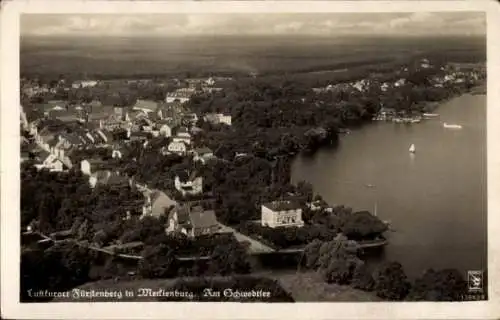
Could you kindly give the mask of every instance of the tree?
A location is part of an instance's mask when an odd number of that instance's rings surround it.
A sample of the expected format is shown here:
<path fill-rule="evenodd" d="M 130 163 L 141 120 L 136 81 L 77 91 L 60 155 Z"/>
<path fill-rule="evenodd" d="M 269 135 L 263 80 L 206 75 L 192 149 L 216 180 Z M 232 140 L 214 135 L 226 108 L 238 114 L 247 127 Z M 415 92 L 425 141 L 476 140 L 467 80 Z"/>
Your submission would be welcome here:
<path fill-rule="evenodd" d="M 248 273 L 250 270 L 250 264 L 248 259 L 248 255 L 246 251 L 246 247 L 241 244 L 234 238 L 232 240 L 226 243 L 220 244 L 215 247 L 212 254 L 212 260 L 210 263 L 209 272 L 218 274 L 225 275 L 236 273 Z"/>
<path fill-rule="evenodd" d="M 378 296 L 384 299 L 390 300 L 399 301 L 404 299 L 408 293 L 410 289 L 410 284 L 407 280 L 406 275 L 401 264 L 397 262 L 387 262 L 381 265 L 375 274 L 374 281 L 375 279 L 375 286 L 374 288 Z"/>
<path fill-rule="evenodd" d="M 318 262 L 320 254 L 320 249 L 323 243 L 323 242 L 317 239 L 315 239 L 304 248 L 304 253 L 303 253 L 306 259 L 306 266 L 309 268 L 314 268 L 318 266 Z"/>
<path fill-rule="evenodd" d="M 148 278 L 161 278 L 172 277 L 176 275 L 177 273 L 176 263 L 174 251 L 165 245 L 160 245 L 156 246 L 149 246 L 144 249 L 142 253 L 143 259 L 139 263 L 139 272 L 143 277 Z"/>
<path fill-rule="evenodd" d="M 28 289 L 34 292 L 40 290 L 46 290 L 54 292 L 60 292 L 65 291 L 89 281 L 89 273 L 91 266 L 95 263 L 96 257 L 87 249 L 70 242 L 64 242 L 55 244 L 55 245 L 45 250 L 35 249 L 30 249 L 22 253 L 21 258 L 21 299 L 26 300 L 33 300 L 33 297 L 29 297 Z"/>
<path fill-rule="evenodd" d="M 347 235 L 351 239 L 357 239 L 372 238 L 377 236 L 386 231 L 388 227 L 378 218 L 367 211 L 360 211 L 349 215 L 345 215 L 342 221 L 342 225 L 341 229 L 343 233 Z"/>
<path fill-rule="evenodd" d="M 415 282 L 407 298 L 408 300 L 417 301 L 458 301 L 462 295 L 466 293 L 467 286 L 463 277 L 459 271 L 455 269 L 447 269 L 436 271 L 432 269 L 429 269 L 419 278 Z"/>
<path fill-rule="evenodd" d="M 306 197 L 307 201 L 311 201 L 313 197 L 313 187 L 311 183 L 304 181 L 299 181 L 296 188 L 298 193 L 301 195 Z"/>
<path fill-rule="evenodd" d="M 304 252 L 306 256 L 306 262 L 308 266 L 316 266 L 321 271 L 325 281 L 332 283 L 345 284 L 350 283 L 355 269 L 364 262 L 357 256 L 359 248 L 356 242 L 348 240 L 345 236 L 339 234 L 334 240 L 326 242 L 320 244 L 316 241 L 307 246 Z"/>
<path fill-rule="evenodd" d="M 366 291 L 372 291 L 374 287 L 375 283 L 375 282 L 372 275 L 367 266 L 364 262 L 363 264 L 358 265 L 354 272 L 352 284 L 354 288 Z"/>

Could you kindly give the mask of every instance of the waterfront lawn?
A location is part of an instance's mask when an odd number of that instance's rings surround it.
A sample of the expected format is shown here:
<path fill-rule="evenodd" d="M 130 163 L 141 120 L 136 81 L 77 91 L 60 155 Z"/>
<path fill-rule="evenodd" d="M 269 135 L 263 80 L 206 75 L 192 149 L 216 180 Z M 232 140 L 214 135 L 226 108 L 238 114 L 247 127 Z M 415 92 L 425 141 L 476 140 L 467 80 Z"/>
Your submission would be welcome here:
<path fill-rule="evenodd" d="M 288 292 L 289 292 L 295 301 L 300 302 L 315 302 L 338 301 L 358 301 L 362 302 L 377 301 L 384 301 L 373 293 L 355 289 L 351 286 L 345 285 L 330 284 L 324 281 L 320 274 L 314 271 L 307 271 L 298 273 L 278 275 L 272 277 Z"/>

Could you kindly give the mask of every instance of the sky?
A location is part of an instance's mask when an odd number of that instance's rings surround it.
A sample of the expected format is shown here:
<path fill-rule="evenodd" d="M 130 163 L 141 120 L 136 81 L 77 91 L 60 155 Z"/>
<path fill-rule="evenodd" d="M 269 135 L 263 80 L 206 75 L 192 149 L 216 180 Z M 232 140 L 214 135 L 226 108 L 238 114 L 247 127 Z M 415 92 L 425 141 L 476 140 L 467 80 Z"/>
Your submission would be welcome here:
<path fill-rule="evenodd" d="M 131 15 L 87 14 L 78 15 L 68 14 L 22 14 L 21 19 L 21 34 L 36 36 L 164 36 L 213 35 L 283 35 L 290 34 L 327 36 L 334 35 L 484 35 L 486 31 L 486 18 L 484 13 L 474 12 L 414 12 L 412 13 L 319 13 L 263 14 L 259 13 L 205 14 L 137 14 Z"/>

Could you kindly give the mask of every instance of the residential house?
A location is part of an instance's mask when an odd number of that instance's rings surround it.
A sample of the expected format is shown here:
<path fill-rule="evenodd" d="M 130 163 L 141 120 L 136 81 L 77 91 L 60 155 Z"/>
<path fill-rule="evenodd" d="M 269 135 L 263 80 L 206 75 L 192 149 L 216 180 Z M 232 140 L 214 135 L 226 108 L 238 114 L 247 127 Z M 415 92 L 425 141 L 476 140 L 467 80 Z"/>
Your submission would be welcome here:
<path fill-rule="evenodd" d="M 280 200 L 267 203 L 261 205 L 261 224 L 268 227 L 272 228 L 281 227 L 301 227 L 305 224 L 302 219 L 302 209 L 299 203 L 292 200 Z"/>
<path fill-rule="evenodd" d="M 314 200 L 316 201 L 309 202 L 307 203 L 307 207 L 312 211 L 318 211 L 324 209 L 328 207 L 328 203 L 325 202 L 327 201 L 321 200 Z"/>
<path fill-rule="evenodd" d="M 45 117 L 52 119 L 57 119 L 62 121 L 67 122 L 75 121 L 79 119 L 79 115 L 75 109 L 69 106 L 66 102 L 62 101 L 50 101 L 45 105 L 43 107 Z"/>
<path fill-rule="evenodd" d="M 216 218 L 214 210 L 206 210 L 200 206 L 192 206 L 188 203 L 176 207 L 170 212 L 166 230 L 167 233 L 180 232 L 185 234 L 190 237 L 195 237 L 217 233 L 221 228 L 221 227 Z"/>
<path fill-rule="evenodd" d="M 113 111 L 108 114 L 106 112 L 106 117 L 103 119 L 99 119 L 103 121 L 102 122 L 101 126 L 106 129 L 110 130 L 114 130 L 116 129 L 129 127 L 131 124 L 131 118 L 129 113 L 126 108 L 118 107 L 113 107 Z"/>
<path fill-rule="evenodd" d="M 110 170 L 111 169 L 109 163 L 100 159 L 96 159 L 93 158 L 89 159 L 85 159 L 80 162 L 80 169 L 81 173 L 90 177 L 94 173 L 100 171 L 106 170 Z"/>
<path fill-rule="evenodd" d="M 231 115 L 218 114 L 219 120 L 219 122 L 229 126 L 231 126 L 232 122 L 232 118 Z"/>
<path fill-rule="evenodd" d="M 43 169 L 49 169 L 50 171 L 59 172 L 63 171 L 64 167 L 64 163 L 60 160 L 56 154 L 43 150 L 39 153 L 38 158 L 40 162 L 41 160 L 41 164 L 36 164 L 35 166 L 38 170 Z"/>
<path fill-rule="evenodd" d="M 208 78 L 205 82 L 206 85 L 211 86 L 215 85 L 215 81 L 214 78 L 210 77 L 211 78 Z"/>
<path fill-rule="evenodd" d="M 181 141 L 173 141 L 168 145 L 167 149 L 169 153 L 172 153 L 180 155 L 185 155 L 187 152 L 187 147 L 185 143 Z M 161 152 L 164 153 L 165 155 L 165 152 Z"/>
<path fill-rule="evenodd" d="M 223 88 L 217 87 L 203 87 L 202 90 L 204 92 L 212 93 L 216 92 L 220 92 L 223 91 Z"/>
<path fill-rule="evenodd" d="M 157 119 L 154 120 L 172 120 L 180 123 L 180 120 L 183 109 L 182 104 L 179 102 L 174 102 L 168 103 L 164 102 L 166 103 L 159 103 L 156 111 L 156 115 Z"/>
<path fill-rule="evenodd" d="M 176 176 L 174 183 L 175 187 L 183 196 L 188 195 L 198 195 L 203 193 L 203 179 L 196 171 L 192 171 L 190 175 L 187 171 L 183 171 L 183 172 Z"/>
<path fill-rule="evenodd" d="M 420 62 L 420 67 L 424 69 L 431 68 L 432 66 L 429 61 L 428 59 L 422 59 Z"/>
<path fill-rule="evenodd" d="M 340 83 L 336 84 L 329 84 L 325 89 L 326 91 L 335 92 L 345 91 L 349 89 L 350 89 L 350 85 L 347 83 Z"/>
<path fill-rule="evenodd" d="M 67 148 L 71 146 L 76 147 L 83 147 L 108 146 L 112 143 L 113 139 L 112 133 L 107 130 L 103 129 L 97 129 L 89 130 L 82 129 L 80 130 L 76 130 L 71 133 L 64 133 L 58 136 L 58 141 L 60 141 L 61 145 Z"/>
<path fill-rule="evenodd" d="M 177 202 L 173 200 L 169 197 L 163 192 L 159 190 L 152 190 L 151 194 L 147 192 L 145 194 L 145 203 L 143 207 L 143 213 L 142 217 L 148 216 L 159 217 L 163 215 L 168 214 L 168 210 L 176 206 Z"/>
<path fill-rule="evenodd" d="M 138 130 L 145 131 L 149 132 L 152 131 L 153 127 L 155 124 L 150 120 L 146 117 L 137 117 L 133 122 L 135 128 L 136 126 Z"/>
<path fill-rule="evenodd" d="M 97 85 L 98 83 L 98 81 L 92 80 L 80 80 L 73 82 L 72 87 L 72 88 L 76 89 L 80 88 L 93 87 Z"/>
<path fill-rule="evenodd" d="M 170 137 L 172 136 L 172 132 L 173 130 L 175 125 L 173 121 L 169 120 L 161 120 L 157 122 L 156 123 L 156 129 L 159 131 L 159 135 L 165 137 Z"/>
<path fill-rule="evenodd" d="M 122 153 L 121 151 L 117 149 L 113 149 L 112 152 L 112 158 L 114 159 L 118 158 L 116 159 L 121 159 L 122 157 Z"/>
<path fill-rule="evenodd" d="M 39 160 L 43 163 L 36 166 L 38 168 L 48 168 L 54 171 L 62 171 L 63 167 L 71 169 L 72 165 L 71 161 L 65 152 L 71 148 L 66 145 L 63 145 L 59 139 L 57 134 L 49 131 L 47 127 L 41 130 L 40 133 L 35 135 L 35 141 L 38 147 L 40 147 L 43 151 L 39 156 Z"/>
<path fill-rule="evenodd" d="M 188 102 L 195 93 L 197 91 L 193 88 L 182 88 L 176 90 L 172 92 L 167 93 L 165 101 L 168 103 L 177 102 L 183 103 Z"/>
<path fill-rule="evenodd" d="M 396 114 L 396 110 L 393 108 L 381 107 L 380 111 L 379 109 L 379 114 L 383 116 L 392 116 Z"/>
<path fill-rule="evenodd" d="M 199 161 L 203 163 L 205 163 L 209 160 L 214 158 L 215 157 L 212 150 L 207 147 L 203 147 L 201 148 L 195 148 L 193 151 L 193 160 L 195 161 Z"/>
<path fill-rule="evenodd" d="M 190 133 L 194 136 L 198 134 L 203 132 L 203 129 L 202 129 L 198 127 L 194 126 L 190 128 Z"/>
<path fill-rule="evenodd" d="M 385 83 L 382 83 L 380 87 L 381 91 L 386 92 L 389 88 L 389 84 L 387 82 L 383 82 Z"/>
<path fill-rule="evenodd" d="M 146 114 L 154 112 L 157 108 L 158 107 L 158 103 L 154 101 L 150 100 L 142 100 L 138 99 L 136 103 L 133 107 L 132 109 L 135 110 L 139 110 L 145 112 Z"/>
<path fill-rule="evenodd" d="M 194 113 L 190 113 L 185 115 L 184 115 L 183 119 L 186 124 L 192 126 L 196 125 L 198 121 L 198 116 Z"/>
<path fill-rule="evenodd" d="M 402 78 L 398 80 L 394 83 L 395 88 L 396 87 L 400 87 L 406 84 L 406 79 Z"/>
<path fill-rule="evenodd" d="M 127 131 L 128 137 L 130 140 L 131 141 L 137 141 L 146 142 L 147 140 L 152 138 L 152 134 L 150 132 L 142 131 L 135 131 L 133 132 Z"/>
<path fill-rule="evenodd" d="M 113 135 L 110 131 L 103 128 L 99 128 L 94 131 L 98 136 L 99 140 L 101 141 L 101 145 L 105 145 L 106 146 L 110 145 L 113 141 Z"/>
<path fill-rule="evenodd" d="M 221 113 L 209 113 L 204 116 L 204 121 L 208 122 L 212 124 L 219 124 L 221 123 L 231 126 L 232 122 L 232 117 L 229 115 L 225 115 Z"/>
<path fill-rule="evenodd" d="M 131 179 L 126 176 L 121 174 L 117 171 L 105 170 L 100 170 L 93 173 L 89 176 L 89 184 L 91 188 L 95 188 L 98 185 L 105 185 L 126 186 L 132 186 Z"/>
<path fill-rule="evenodd" d="M 26 161 L 30 160 L 31 156 L 30 158 L 30 152 L 28 151 L 21 151 L 21 155 L 20 160 L 21 163 Z"/>
<path fill-rule="evenodd" d="M 187 78 L 189 79 L 185 79 L 185 83 L 187 83 L 189 87 L 193 87 L 198 85 L 202 85 L 205 81 L 205 79 L 201 78 Z"/>
<path fill-rule="evenodd" d="M 191 143 L 191 135 L 188 130 L 188 129 L 184 127 L 180 127 L 177 132 L 173 139 L 173 141 L 178 142 L 183 142 L 187 145 L 190 145 Z"/>
<path fill-rule="evenodd" d="M 359 91 L 365 91 L 369 88 L 370 82 L 370 81 L 366 79 L 362 79 L 362 80 L 357 81 L 352 84 L 352 87 Z"/>

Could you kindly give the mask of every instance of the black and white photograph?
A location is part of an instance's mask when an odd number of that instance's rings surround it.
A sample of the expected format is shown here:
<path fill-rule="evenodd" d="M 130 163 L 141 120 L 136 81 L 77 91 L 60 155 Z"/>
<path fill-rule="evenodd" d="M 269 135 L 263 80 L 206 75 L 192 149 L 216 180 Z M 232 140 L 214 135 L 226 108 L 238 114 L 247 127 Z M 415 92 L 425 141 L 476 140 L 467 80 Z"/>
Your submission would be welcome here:
<path fill-rule="evenodd" d="M 157 302 L 161 306 L 200 302 L 207 307 L 217 302 L 238 303 L 247 310 L 257 306 L 323 302 L 334 308 L 337 303 L 403 304 L 419 311 L 418 302 L 492 303 L 493 288 L 490 240 L 489 176 L 487 134 L 490 124 L 487 91 L 491 77 L 486 11 L 480 8 L 400 11 L 393 5 L 388 11 L 296 10 L 251 10 L 252 3 L 244 4 L 249 10 L 203 9 L 203 3 L 180 6 L 183 10 L 98 10 L 91 0 L 87 11 L 19 12 L 14 52 L 20 56 L 11 62 L 19 77 L 9 77 L 13 105 L 2 104 L 2 115 L 13 113 L 8 135 L 2 119 L 2 150 L 10 156 L 8 167 L 2 154 L 2 231 L 9 214 L 9 242 L 20 242 L 9 258 L 13 258 L 18 290 L 9 291 L 10 298 L 27 307 L 104 302 L 126 314 L 126 302 Z M 472 314 L 492 316 L 480 308 Z M 3 210 L 7 200 L 16 211 Z M 117 8 L 135 5 L 118 2 Z"/>

